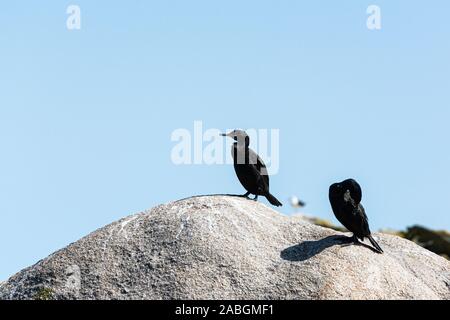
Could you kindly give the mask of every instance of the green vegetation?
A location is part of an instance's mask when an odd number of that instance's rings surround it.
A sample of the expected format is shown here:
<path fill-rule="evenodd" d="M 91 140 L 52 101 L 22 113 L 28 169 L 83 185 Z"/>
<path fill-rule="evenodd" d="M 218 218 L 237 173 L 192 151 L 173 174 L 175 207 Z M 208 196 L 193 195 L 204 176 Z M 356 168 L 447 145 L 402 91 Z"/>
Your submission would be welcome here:
<path fill-rule="evenodd" d="M 53 293 L 54 293 L 52 289 L 43 287 L 36 293 L 33 299 L 36 300 L 52 300 L 53 298 Z"/>
<path fill-rule="evenodd" d="M 342 232 L 348 232 L 348 230 L 347 229 L 343 227 L 337 226 L 333 224 L 329 221 L 324 219 L 313 217 L 305 217 L 307 220 L 316 225 Z"/>
<path fill-rule="evenodd" d="M 410 240 L 427 249 L 448 259 L 450 259 L 450 233 L 446 231 L 435 231 L 425 228 L 421 226 L 413 226 L 404 231 L 400 231 L 400 236 Z"/>

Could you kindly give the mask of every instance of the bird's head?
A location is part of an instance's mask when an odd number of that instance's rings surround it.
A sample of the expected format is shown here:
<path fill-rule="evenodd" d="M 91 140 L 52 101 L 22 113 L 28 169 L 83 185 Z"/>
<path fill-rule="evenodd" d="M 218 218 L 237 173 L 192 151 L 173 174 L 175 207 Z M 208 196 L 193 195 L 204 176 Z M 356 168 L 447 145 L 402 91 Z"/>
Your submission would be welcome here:
<path fill-rule="evenodd" d="M 335 198 L 339 198 L 343 199 L 347 201 L 348 197 L 350 197 L 357 203 L 361 203 L 362 193 L 361 188 L 359 184 L 353 179 L 348 179 L 341 182 L 332 184 L 329 189 L 329 196 Z"/>
<path fill-rule="evenodd" d="M 234 130 L 227 134 L 221 134 L 221 136 L 224 136 L 229 137 L 233 139 L 239 143 L 244 143 L 248 145 L 249 143 L 249 137 L 247 133 L 245 131 L 241 130 Z"/>
<path fill-rule="evenodd" d="M 344 188 L 342 187 L 341 183 L 335 183 L 331 185 L 329 189 L 329 193 L 330 197 L 337 197 L 342 196 L 345 192 Z"/>

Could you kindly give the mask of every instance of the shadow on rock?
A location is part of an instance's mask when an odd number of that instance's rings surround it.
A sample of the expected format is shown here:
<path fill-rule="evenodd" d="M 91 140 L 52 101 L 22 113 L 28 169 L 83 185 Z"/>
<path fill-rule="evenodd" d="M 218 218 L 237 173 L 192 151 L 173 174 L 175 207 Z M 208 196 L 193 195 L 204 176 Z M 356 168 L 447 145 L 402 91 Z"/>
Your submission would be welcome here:
<path fill-rule="evenodd" d="M 287 248 L 282 251 L 280 255 L 282 259 L 292 261 L 303 261 L 307 260 L 320 253 L 324 250 L 335 245 L 341 245 L 345 237 L 346 236 L 340 236 L 334 235 L 319 240 L 313 241 L 305 241 L 301 243 Z"/>
<path fill-rule="evenodd" d="M 283 250 L 280 255 L 282 259 L 290 261 L 305 261 L 311 258 L 320 253 L 326 249 L 331 247 L 335 245 L 345 246 L 354 245 L 359 245 L 367 248 L 375 252 L 377 252 L 373 248 L 361 242 L 353 243 L 352 238 L 350 237 L 339 235 L 334 235 L 319 240 L 313 241 L 305 241 L 299 244 L 290 247 Z"/>

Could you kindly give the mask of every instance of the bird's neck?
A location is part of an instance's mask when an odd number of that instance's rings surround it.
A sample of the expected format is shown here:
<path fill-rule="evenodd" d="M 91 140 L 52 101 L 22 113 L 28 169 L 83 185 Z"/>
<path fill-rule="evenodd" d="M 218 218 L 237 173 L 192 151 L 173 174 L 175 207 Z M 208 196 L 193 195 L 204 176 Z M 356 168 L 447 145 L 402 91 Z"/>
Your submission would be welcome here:
<path fill-rule="evenodd" d="M 235 164 L 245 164 L 249 163 L 249 146 L 245 144 L 235 142 L 233 145 L 232 151 L 233 159 Z"/>
<path fill-rule="evenodd" d="M 244 140 L 246 141 L 240 141 L 234 142 L 234 145 L 238 147 L 239 148 L 243 148 L 248 149 L 249 147 L 250 142 L 248 138 L 246 139 Z"/>

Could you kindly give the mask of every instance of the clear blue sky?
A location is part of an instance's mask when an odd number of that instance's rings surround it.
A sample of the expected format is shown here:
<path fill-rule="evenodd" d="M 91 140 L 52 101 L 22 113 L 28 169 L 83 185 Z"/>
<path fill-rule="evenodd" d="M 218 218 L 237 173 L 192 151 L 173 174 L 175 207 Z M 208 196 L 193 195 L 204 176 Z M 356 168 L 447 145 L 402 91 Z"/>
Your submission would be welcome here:
<path fill-rule="evenodd" d="M 244 193 L 231 166 L 174 166 L 170 159 L 172 131 L 178 128 L 192 129 L 194 120 L 202 120 L 206 128 L 280 128 L 280 172 L 270 180 L 273 194 L 286 203 L 282 211 L 290 214 L 287 198 L 294 193 L 309 203 L 304 212 L 335 221 L 328 202 L 328 185 L 351 176 L 360 182 L 364 191 L 363 201 L 373 228 L 402 228 L 414 224 L 450 230 L 450 147 L 450 62 L 450 3 L 446 1 L 311 1 L 190 1 L 174 1 L 8 1 L 0 5 L 0 280 L 5 278 L 96 229 L 119 218 L 165 202 L 197 194 L 216 193 Z M 370 32 L 366 27 L 366 8 L 371 4 L 380 5 L 382 12 L 382 30 Z M 81 6 L 82 30 L 66 30 L 66 8 L 70 3 Z"/>

